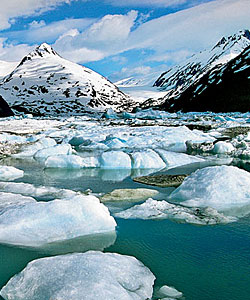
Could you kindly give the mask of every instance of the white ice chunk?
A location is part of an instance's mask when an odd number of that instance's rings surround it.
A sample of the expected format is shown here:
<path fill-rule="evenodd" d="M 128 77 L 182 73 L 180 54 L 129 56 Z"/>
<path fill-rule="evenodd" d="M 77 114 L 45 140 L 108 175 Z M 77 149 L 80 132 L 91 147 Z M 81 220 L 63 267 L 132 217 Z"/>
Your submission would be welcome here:
<path fill-rule="evenodd" d="M 0 166 L 0 180 L 8 181 L 15 180 L 15 179 L 23 177 L 24 173 L 24 171 L 23 171 L 11 166 Z"/>
<path fill-rule="evenodd" d="M 82 168 L 82 159 L 80 156 L 74 155 L 52 155 L 54 156 L 49 156 L 45 162 L 45 167 L 50 168 L 61 168 L 78 169 Z"/>
<path fill-rule="evenodd" d="M 11 193 L 0 192 L 0 212 L 2 212 L 4 208 L 5 209 L 6 209 L 10 207 L 17 206 L 21 205 L 25 203 L 36 202 L 35 198 L 19 195 Z"/>
<path fill-rule="evenodd" d="M 104 253 L 97 251 L 91 251 L 84 253 L 77 253 L 46 258 L 43 258 L 30 262 L 24 270 L 10 279 L 6 286 L 2 288 L 0 293 L 3 298 L 7 300 L 13 299 L 18 300 L 86 300 L 142 300 L 151 299 L 153 290 L 153 285 L 155 278 L 150 270 L 134 257 L 122 255 L 114 253 Z"/>
<path fill-rule="evenodd" d="M 47 202 L 43 202 L 29 203 L 7 210 L 2 214 L 0 214 L 0 242 L 2 243 L 29 246 L 39 246 L 43 244 L 71 239 L 80 236 L 93 234 L 110 232 L 115 230 L 116 223 L 113 217 L 111 217 L 107 208 L 94 196 L 76 195 L 72 199 L 67 201 L 61 200 L 55 200 Z"/>
<path fill-rule="evenodd" d="M 3 142 L 7 142 L 13 144 L 21 144 L 26 142 L 26 137 L 12 134 L 5 133 L 1 133 L 3 134 L 0 134 L 0 141 Z"/>
<path fill-rule="evenodd" d="M 20 194 L 25 196 L 40 197 L 51 197 L 61 199 L 66 199 L 74 197 L 77 193 L 71 190 L 61 189 L 60 189 L 53 187 L 39 186 L 37 187 L 32 184 L 25 183 L 7 182 L 0 182 L 0 191 L 13 193 L 16 194 Z"/>
<path fill-rule="evenodd" d="M 232 144 L 228 142 L 220 141 L 215 144 L 213 149 L 213 153 L 218 154 L 229 154 L 233 152 L 235 150 Z"/>
<path fill-rule="evenodd" d="M 97 158 L 95 157 L 83 157 L 85 158 L 75 155 L 56 155 L 52 156 L 49 156 L 45 162 L 45 166 L 48 168 L 62 168 L 75 169 L 88 168 L 97 167 L 99 166 L 99 162 Z"/>
<path fill-rule="evenodd" d="M 54 146 L 56 145 L 56 141 L 55 140 L 51 138 L 47 138 L 43 137 L 36 142 L 34 143 L 23 147 L 21 152 L 18 153 L 13 155 L 15 157 L 32 157 L 38 150 Z"/>
<path fill-rule="evenodd" d="M 59 155 L 70 155 L 72 154 L 72 150 L 71 145 L 67 144 L 59 144 L 61 145 L 57 145 L 39 150 L 34 154 L 34 157 L 37 159 L 46 159 L 50 156 Z"/>
<path fill-rule="evenodd" d="M 165 167 L 166 166 L 165 164 L 159 155 L 154 151 L 150 149 L 147 149 L 147 150 L 135 152 L 131 153 L 132 162 L 132 166 L 134 169 L 138 168 L 146 169 L 150 169 L 154 168 L 157 169 L 161 169 Z"/>
<path fill-rule="evenodd" d="M 236 219 L 232 217 L 227 217 L 222 214 L 211 208 L 202 209 L 194 208 L 189 208 L 178 205 L 172 204 L 166 201 L 160 201 L 149 199 L 142 204 L 134 206 L 124 211 L 115 214 L 116 217 L 127 219 L 170 219 L 182 222 L 201 225 L 212 225 L 220 223 L 227 223 L 235 221 Z"/>
<path fill-rule="evenodd" d="M 212 207 L 220 211 L 232 207 L 245 205 L 250 203 L 250 193 L 249 189 L 250 185 L 250 173 L 233 166 L 215 166 L 198 170 L 187 177 L 184 181 L 170 196 L 171 199 L 183 201 L 182 204 L 189 206 L 207 207 L 206 206 Z"/>
<path fill-rule="evenodd" d="M 126 141 L 116 137 L 109 137 L 111 136 L 107 137 L 105 141 L 104 142 L 105 145 L 109 147 L 108 148 L 112 149 L 116 150 L 114 149 L 119 149 L 123 148 L 127 146 L 126 143 Z"/>
<path fill-rule="evenodd" d="M 168 151 L 161 149 L 157 149 L 156 151 L 161 157 L 166 164 L 167 167 L 169 168 L 173 168 L 179 166 L 190 164 L 196 162 L 200 162 L 204 161 L 204 159 L 190 155 L 187 154 L 174 152 Z"/>
<path fill-rule="evenodd" d="M 129 155 L 121 151 L 107 151 L 102 154 L 100 158 L 100 164 L 101 168 L 112 169 L 119 169 L 125 168 L 130 169 L 131 167 L 131 160 Z"/>
<path fill-rule="evenodd" d="M 177 290 L 173 287 L 170 287 L 166 285 L 162 286 L 158 291 L 157 295 L 159 295 L 161 297 L 166 297 L 164 296 L 170 297 L 175 299 L 178 298 L 182 297 L 183 294 Z"/>

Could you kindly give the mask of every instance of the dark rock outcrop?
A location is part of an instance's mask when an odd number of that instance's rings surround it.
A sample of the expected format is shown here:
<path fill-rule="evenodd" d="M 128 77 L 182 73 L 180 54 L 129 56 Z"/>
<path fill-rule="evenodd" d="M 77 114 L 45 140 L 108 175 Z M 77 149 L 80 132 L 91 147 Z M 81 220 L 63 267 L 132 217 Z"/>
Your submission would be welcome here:
<path fill-rule="evenodd" d="M 0 117 L 7 117 L 12 116 L 14 115 L 13 111 L 12 111 L 7 103 L 2 97 L 0 94 Z"/>

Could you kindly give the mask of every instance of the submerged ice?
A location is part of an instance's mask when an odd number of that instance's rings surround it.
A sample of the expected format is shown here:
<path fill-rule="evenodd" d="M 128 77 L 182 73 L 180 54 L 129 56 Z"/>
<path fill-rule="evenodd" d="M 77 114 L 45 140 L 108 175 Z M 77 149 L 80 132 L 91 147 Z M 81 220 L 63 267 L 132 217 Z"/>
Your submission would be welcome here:
<path fill-rule="evenodd" d="M 98 299 L 107 300 L 142 300 L 151 299 L 153 290 L 153 285 L 155 278 L 150 270 L 134 257 L 122 255 L 114 253 L 104 253 L 96 251 L 90 251 L 84 254 L 80 253 L 71 254 L 40 259 L 30 262 L 24 270 L 10 279 L 6 286 L 2 288 L 0 295 L 6 300 L 14 299 L 17 300 L 46 300 L 50 299 L 59 300 L 84 300 L 94 300 Z"/>
<path fill-rule="evenodd" d="M 124 211 L 115 214 L 116 217 L 127 219 L 169 219 L 181 222 L 200 225 L 211 225 L 223 223 L 227 223 L 235 221 L 236 219 L 232 217 L 227 217 L 220 213 L 218 213 L 215 209 L 211 208 L 188 208 L 180 205 L 172 204 L 166 201 L 160 201 L 149 199 L 147 201 L 141 204 L 132 207 Z"/>

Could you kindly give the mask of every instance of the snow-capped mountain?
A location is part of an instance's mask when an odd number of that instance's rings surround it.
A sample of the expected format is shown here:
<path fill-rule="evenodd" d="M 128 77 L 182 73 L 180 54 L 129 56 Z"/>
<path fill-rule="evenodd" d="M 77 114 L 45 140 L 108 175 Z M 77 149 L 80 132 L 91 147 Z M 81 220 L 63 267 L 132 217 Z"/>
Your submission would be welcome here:
<path fill-rule="evenodd" d="M 244 51 L 235 58 L 225 64 L 216 66 L 210 70 L 201 78 L 188 87 L 178 98 L 165 98 L 163 103 L 159 108 L 170 111 L 177 111 L 181 110 L 185 112 L 190 111 L 203 111 L 224 112 L 235 111 L 246 112 L 250 110 L 250 45 Z"/>
<path fill-rule="evenodd" d="M 0 93 L 6 100 L 9 104 L 11 108 L 17 111 L 28 112 L 37 115 L 51 115 L 56 116 L 61 115 L 78 115 L 88 111 L 104 110 L 108 107 L 118 111 L 126 108 L 130 108 L 132 102 L 131 98 L 120 91 L 115 85 L 99 74 L 87 68 L 62 58 L 48 45 L 44 43 L 23 58 L 19 65 L 7 76 L 0 82 Z"/>
<path fill-rule="evenodd" d="M 182 63 L 170 69 L 159 77 L 153 85 L 157 87 L 162 91 L 166 91 L 166 96 L 159 99 L 146 101 L 143 105 L 145 107 L 159 105 L 161 105 L 168 99 L 178 98 L 188 87 L 201 78 L 216 66 L 222 66 L 236 57 L 247 47 L 250 45 L 250 32 L 247 30 L 243 30 L 231 36 L 222 38 L 212 49 L 204 51 L 194 55 Z"/>

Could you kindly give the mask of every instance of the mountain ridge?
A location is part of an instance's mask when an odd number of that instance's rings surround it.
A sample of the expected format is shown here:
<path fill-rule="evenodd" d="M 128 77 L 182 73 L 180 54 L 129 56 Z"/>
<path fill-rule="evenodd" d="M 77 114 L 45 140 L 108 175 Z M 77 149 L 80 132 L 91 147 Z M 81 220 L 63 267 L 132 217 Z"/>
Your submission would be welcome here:
<path fill-rule="evenodd" d="M 101 75 L 85 67 L 69 61 L 61 57 L 52 47 L 45 43 L 43 43 L 23 58 L 16 68 L 0 82 L 0 94 L 5 98 L 12 109 L 20 112 L 31 113 L 38 116 L 47 116 L 80 115 L 87 112 L 103 111 L 109 107 L 117 111 L 131 108 L 133 102 L 131 98 L 123 93 L 112 83 Z"/>

